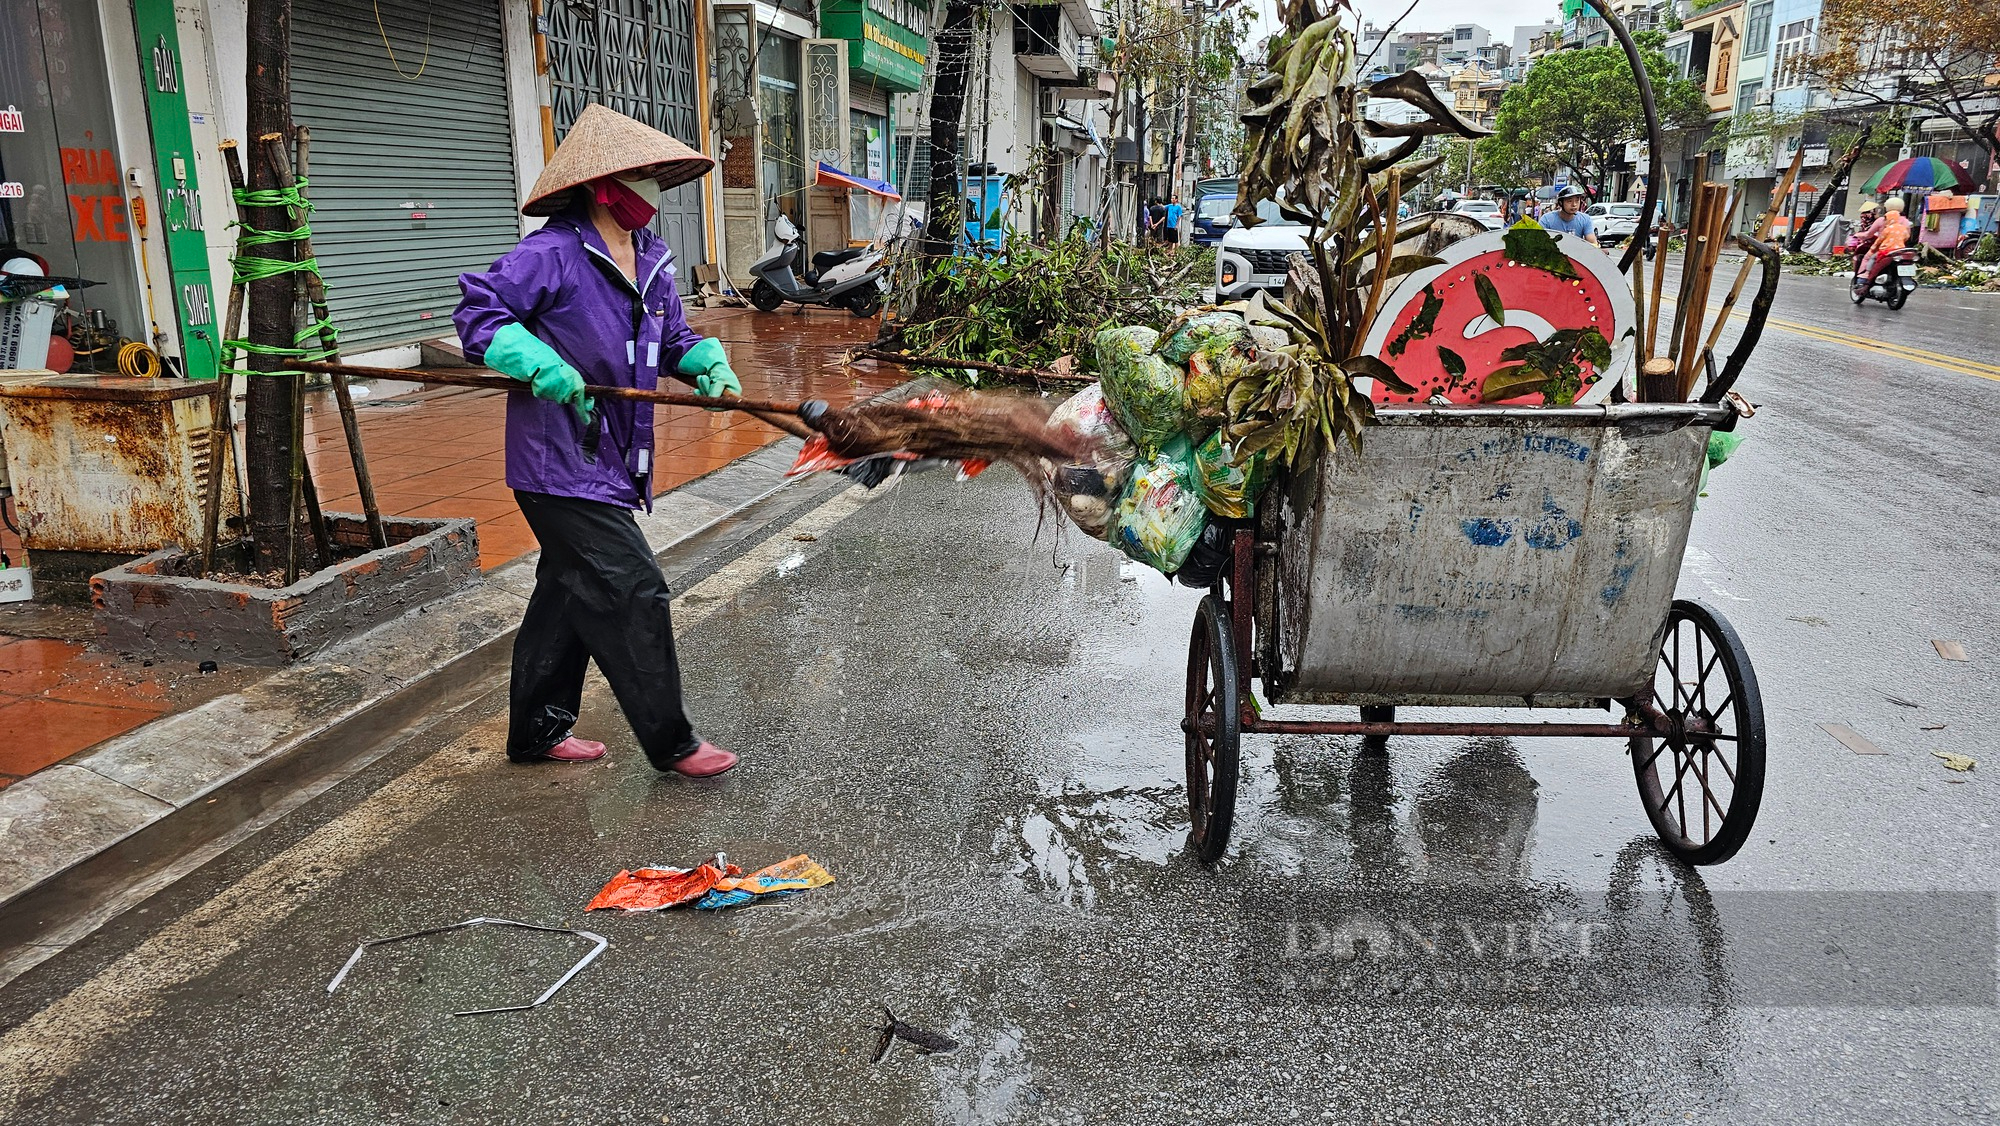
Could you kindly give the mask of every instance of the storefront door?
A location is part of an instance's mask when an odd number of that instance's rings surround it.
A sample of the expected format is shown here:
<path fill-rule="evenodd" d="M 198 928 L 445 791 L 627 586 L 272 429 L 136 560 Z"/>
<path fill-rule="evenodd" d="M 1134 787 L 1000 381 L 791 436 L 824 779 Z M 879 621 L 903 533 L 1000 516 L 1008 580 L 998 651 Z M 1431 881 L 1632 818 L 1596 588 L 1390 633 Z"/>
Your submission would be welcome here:
<path fill-rule="evenodd" d="M 602 104 L 675 137 L 699 151 L 705 151 L 697 102 L 694 29 L 694 0 L 604 0 L 591 4 L 545 4 L 554 126 L 559 140 L 590 103 Z M 655 227 L 667 241 L 678 265 L 677 282 L 683 294 L 693 286 L 691 265 L 708 261 L 703 222 L 704 182 L 698 181 L 663 192 Z"/>
<path fill-rule="evenodd" d="M 125 168 L 150 164 L 142 137 L 126 153 L 114 133 L 103 38 L 95 5 L 74 0 L 0 0 L 0 167 L 0 262 L 26 256 L 52 275 L 83 279 L 92 285 L 72 288 L 64 319 L 55 326 L 59 335 L 75 326 L 81 369 L 115 370 L 116 339 L 150 342 L 143 293 L 138 281 L 133 242 L 140 237 L 131 216 Z"/>

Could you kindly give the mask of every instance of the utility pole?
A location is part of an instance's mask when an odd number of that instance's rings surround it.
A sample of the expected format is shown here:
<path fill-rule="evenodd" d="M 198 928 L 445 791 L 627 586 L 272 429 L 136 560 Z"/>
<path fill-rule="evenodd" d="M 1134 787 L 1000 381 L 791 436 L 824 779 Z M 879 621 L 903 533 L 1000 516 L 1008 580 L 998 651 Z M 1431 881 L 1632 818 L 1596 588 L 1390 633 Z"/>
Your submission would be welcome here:
<path fill-rule="evenodd" d="M 1143 74 L 1134 82 L 1137 102 L 1135 112 L 1135 145 L 1136 149 L 1135 178 L 1135 197 L 1138 220 L 1137 240 L 1143 244 L 1146 234 L 1147 204 L 1145 186 L 1145 178 L 1147 150 L 1147 120 L 1146 95 Z"/>
<path fill-rule="evenodd" d="M 249 283 L 247 309 L 248 368 L 255 374 L 248 380 L 245 440 L 251 527 L 258 569 L 267 571 L 283 568 L 295 521 L 290 480 L 293 456 L 294 382 L 304 378 L 300 373 L 277 374 L 283 357 L 259 351 L 293 347 L 294 294 L 291 275 L 282 274 Z M 273 134 L 291 138 L 289 63 L 290 0 L 249 0 L 246 24 L 247 139 L 242 147 L 248 160 L 248 185 L 252 191 L 276 189 L 279 185 L 263 137 Z M 244 222 L 259 231 L 285 231 L 293 227 L 284 208 L 245 208 Z M 280 241 L 258 248 L 260 257 L 291 258 L 294 244 Z"/>

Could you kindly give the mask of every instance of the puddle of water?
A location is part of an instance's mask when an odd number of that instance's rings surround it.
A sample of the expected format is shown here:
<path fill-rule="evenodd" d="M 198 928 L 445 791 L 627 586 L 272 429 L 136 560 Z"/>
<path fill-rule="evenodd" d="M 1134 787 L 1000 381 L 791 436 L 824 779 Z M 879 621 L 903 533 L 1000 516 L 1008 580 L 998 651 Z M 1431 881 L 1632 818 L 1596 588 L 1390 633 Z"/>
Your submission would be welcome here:
<path fill-rule="evenodd" d="M 931 1057 L 937 1066 L 939 1088 L 936 1096 L 934 1121 L 963 1126 L 1019 1120 L 1027 1104 L 1041 1101 L 1028 1085 L 1030 1070 L 1025 1055 L 1023 1030 L 1011 1024 L 984 1035 L 978 1035 L 969 1015 L 961 1014 L 947 1031 L 964 1045 L 956 1053 Z"/>

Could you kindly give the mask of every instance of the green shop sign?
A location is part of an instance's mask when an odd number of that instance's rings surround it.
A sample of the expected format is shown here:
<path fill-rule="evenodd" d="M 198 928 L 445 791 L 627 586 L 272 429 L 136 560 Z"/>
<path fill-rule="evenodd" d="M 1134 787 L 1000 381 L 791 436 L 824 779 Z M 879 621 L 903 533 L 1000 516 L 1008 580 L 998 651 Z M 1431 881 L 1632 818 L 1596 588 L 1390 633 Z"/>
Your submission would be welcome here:
<path fill-rule="evenodd" d="M 821 6 L 821 35 L 849 41 L 849 71 L 866 73 L 878 87 L 897 92 L 915 92 L 920 90 L 930 48 L 927 35 L 893 18 L 890 12 L 907 8 L 913 12 L 921 12 L 913 5 L 896 3 L 892 0 L 824 0 Z"/>
<path fill-rule="evenodd" d="M 219 336 L 187 101 L 182 84 L 183 71 L 172 0 L 135 0 L 133 10 L 148 112 L 161 212 L 157 222 L 163 233 L 185 371 L 189 378 L 214 378 L 219 362 Z"/>

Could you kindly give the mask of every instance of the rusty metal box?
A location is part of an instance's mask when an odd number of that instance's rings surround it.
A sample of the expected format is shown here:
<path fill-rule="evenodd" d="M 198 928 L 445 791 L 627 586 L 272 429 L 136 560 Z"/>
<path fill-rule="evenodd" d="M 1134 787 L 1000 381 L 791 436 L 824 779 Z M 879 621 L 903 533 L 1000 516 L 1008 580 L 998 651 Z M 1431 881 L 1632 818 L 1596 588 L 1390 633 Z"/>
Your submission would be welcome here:
<path fill-rule="evenodd" d="M 0 382 L 0 434 L 24 543 L 29 552 L 83 552 L 133 556 L 172 546 L 194 548 L 200 543 L 203 493 L 208 472 L 211 384 L 177 379 L 136 379 L 118 375 L 51 375 Z M 237 510 L 235 473 L 225 475 L 223 513 Z"/>

